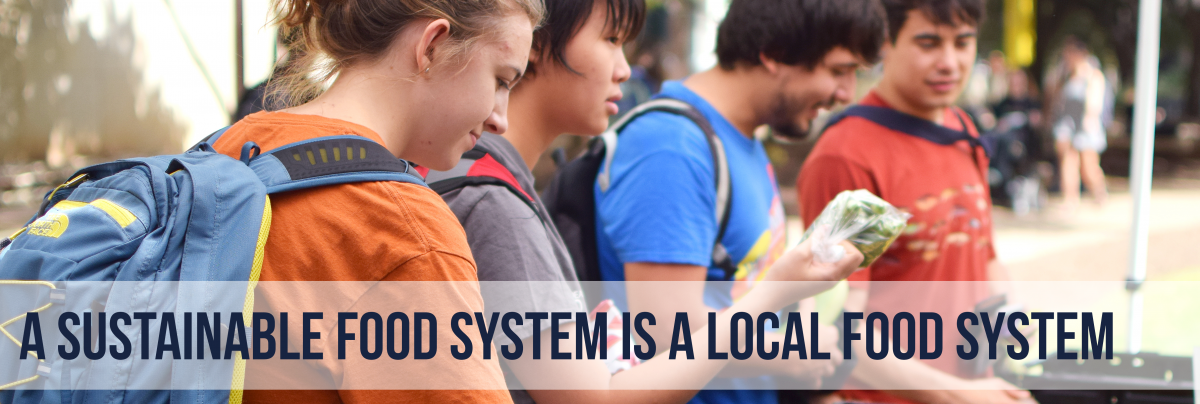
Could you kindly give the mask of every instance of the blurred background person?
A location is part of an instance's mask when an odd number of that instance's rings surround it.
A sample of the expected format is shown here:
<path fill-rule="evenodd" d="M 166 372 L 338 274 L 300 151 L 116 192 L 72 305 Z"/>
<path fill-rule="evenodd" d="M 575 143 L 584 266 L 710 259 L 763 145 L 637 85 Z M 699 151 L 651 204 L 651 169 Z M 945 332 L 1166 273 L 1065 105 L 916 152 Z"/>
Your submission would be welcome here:
<path fill-rule="evenodd" d="M 1028 73 L 1023 69 L 1016 69 L 1007 73 L 1006 95 L 995 105 L 995 113 L 1002 120 L 1014 113 L 1020 113 L 1024 118 L 1020 124 L 1035 127 L 1041 125 L 1041 109 L 1042 105 L 1036 84 L 1030 81 Z M 1018 126 L 1014 123 L 1009 123 L 1006 127 Z"/>
<path fill-rule="evenodd" d="M 1047 158 L 1040 130 L 1042 126 L 1042 104 L 1036 85 L 1030 81 L 1028 73 L 1023 69 L 1014 69 L 1006 74 L 1006 94 L 993 108 L 997 121 L 993 134 L 999 146 L 991 160 L 991 168 L 1001 175 L 1002 181 L 991 184 L 993 203 L 1011 207 L 1016 214 L 1023 215 L 1039 209 L 1044 195 L 1041 179 L 1052 176 L 1041 172 L 1042 161 Z"/>
<path fill-rule="evenodd" d="M 1104 175 L 1099 163 L 1100 154 L 1107 146 L 1106 134 L 1102 117 L 1105 108 L 1107 85 L 1103 72 L 1093 62 L 1094 58 L 1084 42 L 1074 37 L 1068 37 L 1062 53 L 1064 73 L 1055 101 L 1056 116 L 1052 126 L 1060 168 L 1060 177 L 1064 211 L 1071 212 L 1078 207 L 1080 200 L 1080 178 L 1098 204 L 1102 204 L 1108 199 Z"/>
<path fill-rule="evenodd" d="M 989 106 L 994 108 L 998 104 L 1007 97 L 1011 82 L 1010 77 L 1010 70 L 1008 66 L 1008 62 L 1003 52 L 999 50 L 994 50 L 988 53 L 987 64 L 990 75 L 986 100 Z"/>

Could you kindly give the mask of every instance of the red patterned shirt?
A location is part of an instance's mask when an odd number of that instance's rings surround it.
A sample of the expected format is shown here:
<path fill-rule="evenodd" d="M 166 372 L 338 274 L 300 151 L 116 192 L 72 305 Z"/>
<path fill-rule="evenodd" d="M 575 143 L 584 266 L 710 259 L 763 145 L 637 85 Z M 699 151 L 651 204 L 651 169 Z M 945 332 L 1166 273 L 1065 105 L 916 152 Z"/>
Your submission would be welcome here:
<path fill-rule="evenodd" d="M 866 189 L 913 216 L 905 232 L 875 264 L 850 276 L 852 286 L 866 287 L 856 281 L 987 281 L 987 265 L 994 257 L 990 195 L 986 184 L 987 158 L 981 148 L 971 148 L 965 140 L 953 145 L 941 145 L 907 134 L 894 131 L 861 117 L 847 117 L 826 130 L 803 166 L 797 185 L 801 215 L 806 225 L 811 224 L 830 200 L 843 190 Z M 954 348 L 961 341 L 954 324 L 958 313 L 972 310 L 975 304 L 988 297 L 985 282 L 971 284 L 947 283 L 921 285 L 921 294 L 906 289 L 897 293 L 870 292 L 866 311 L 892 313 L 903 310 L 915 314 L 920 311 L 939 312 L 943 321 L 943 351 L 940 359 L 925 362 L 947 373 L 967 376 L 959 371 Z M 962 112 L 947 108 L 944 126 L 961 131 L 964 123 L 972 136 L 979 136 L 975 128 L 954 115 Z M 860 102 L 864 105 L 890 107 L 873 91 Z M 902 402 L 878 392 L 858 392 L 868 394 L 860 398 L 873 401 Z"/>

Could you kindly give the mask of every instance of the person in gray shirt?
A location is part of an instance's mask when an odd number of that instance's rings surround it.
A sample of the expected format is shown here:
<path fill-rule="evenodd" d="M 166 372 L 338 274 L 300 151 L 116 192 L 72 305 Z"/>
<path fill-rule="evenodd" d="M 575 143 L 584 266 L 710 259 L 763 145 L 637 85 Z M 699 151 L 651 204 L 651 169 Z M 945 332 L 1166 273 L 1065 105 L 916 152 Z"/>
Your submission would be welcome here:
<path fill-rule="evenodd" d="M 531 168 L 559 134 L 597 135 L 606 129 L 609 118 L 619 112 L 616 103 L 622 97 L 619 85 L 631 76 L 621 45 L 637 35 L 643 23 L 645 8 L 644 0 L 548 0 L 546 23 L 535 32 L 527 77 L 510 98 L 511 131 L 503 124 L 497 134 L 483 133 L 473 151 L 451 172 L 430 172 L 427 180 L 436 190 L 438 178 L 468 178 L 473 170 L 486 170 L 500 181 L 470 184 L 445 191 L 442 196 L 464 227 L 476 264 L 487 312 L 574 312 L 587 311 L 572 259 L 535 189 Z M 510 392 L 516 403 L 635 403 L 688 401 L 729 362 L 697 355 L 695 360 L 670 360 L 663 355 L 613 373 L 603 360 L 534 360 L 527 354 L 514 361 L 502 362 L 510 386 L 534 386 L 528 391 L 517 388 Z M 835 263 L 814 262 L 807 242 L 785 253 L 769 273 L 766 281 L 809 281 L 788 283 L 794 287 L 755 288 L 715 320 L 715 344 L 729 346 L 731 314 L 771 312 L 826 289 L 831 282 L 847 277 L 863 259 L 861 253 L 845 242 L 846 257 Z M 526 348 L 531 346 L 528 340 L 540 334 L 542 357 L 550 357 L 550 321 L 543 321 L 539 330 L 527 321 L 513 330 Z M 831 372 L 839 359 L 828 361 L 792 360 L 796 375 L 809 375 L 815 380 Z M 708 327 L 693 332 L 694 351 L 707 353 Z M 498 347 L 515 342 L 497 331 L 493 343 Z M 569 350 L 575 347 L 574 335 L 562 346 Z M 511 89 L 501 82 L 498 92 Z"/>

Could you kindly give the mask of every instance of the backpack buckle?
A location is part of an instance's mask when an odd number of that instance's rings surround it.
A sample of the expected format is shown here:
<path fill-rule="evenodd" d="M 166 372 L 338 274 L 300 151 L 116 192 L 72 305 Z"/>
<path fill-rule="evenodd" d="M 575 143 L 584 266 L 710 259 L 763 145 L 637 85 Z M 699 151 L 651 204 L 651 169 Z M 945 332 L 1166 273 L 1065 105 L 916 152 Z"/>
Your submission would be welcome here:
<path fill-rule="evenodd" d="M 50 377 L 52 372 L 52 368 L 47 364 L 43 363 L 39 363 L 36 370 L 36 374 L 41 377 Z"/>
<path fill-rule="evenodd" d="M 66 291 L 60 288 L 51 289 L 49 293 L 49 298 L 51 303 L 61 304 L 65 304 L 66 300 Z"/>

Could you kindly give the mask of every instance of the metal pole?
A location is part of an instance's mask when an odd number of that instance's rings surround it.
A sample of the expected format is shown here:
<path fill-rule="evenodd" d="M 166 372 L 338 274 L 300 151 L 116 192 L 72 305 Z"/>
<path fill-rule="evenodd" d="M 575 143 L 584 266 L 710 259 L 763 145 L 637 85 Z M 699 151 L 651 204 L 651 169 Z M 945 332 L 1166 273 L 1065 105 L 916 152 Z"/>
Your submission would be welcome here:
<path fill-rule="evenodd" d="M 1196 346 L 1192 351 L 1192 396 L 1195 396 L 1195 402 L 1200 404 L 1200 346 Z"/>
<path fill-rule="evenodd" d="M 1159 61 L 1161 0 L 1141 0 L 1139 5 L 1135 87 L 1134 120 L 1132 127 L 1131 173 L 1131 192 L 1134 206 L 1131 236 L 1131 248 L 1127 289 L 1130 293 L 1129 342 L 1129 353 L 1140 352 L 1142 339 L 1142 295 L 1139 287 L 1145 279 L 1149 230 L 1149 213 L 1153 158 Z"/>
<path fill-rule="evenodd" d="M 1200 403 L 1200 347 L 1194 347 L 1193 364 L 1193 388 L 1194 402 Z"/>
<path fill-rule="evenodd" d="M 243 0 L 234 0 L 235 16 L 235 67 L 236 83 L 235 85 L 237 97 L 237 102 L 240 104 L 246 90 L 245 83 L 244 32 L 243 9 Z M 234 114 L 237 114 L 237 105 L 234 108 Z"/>

